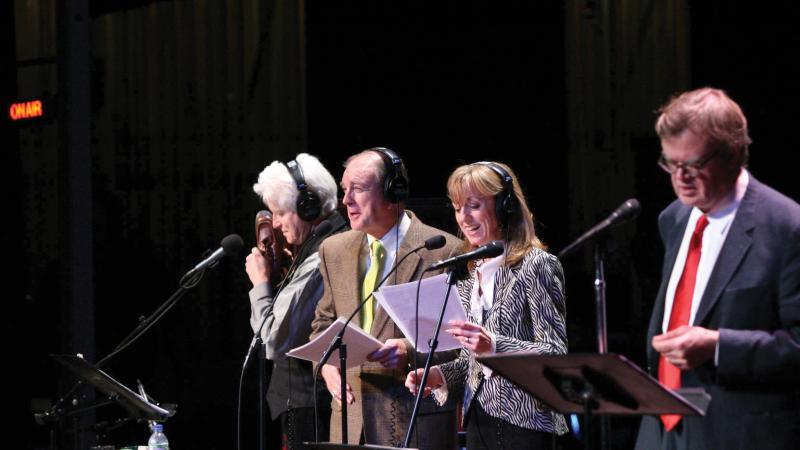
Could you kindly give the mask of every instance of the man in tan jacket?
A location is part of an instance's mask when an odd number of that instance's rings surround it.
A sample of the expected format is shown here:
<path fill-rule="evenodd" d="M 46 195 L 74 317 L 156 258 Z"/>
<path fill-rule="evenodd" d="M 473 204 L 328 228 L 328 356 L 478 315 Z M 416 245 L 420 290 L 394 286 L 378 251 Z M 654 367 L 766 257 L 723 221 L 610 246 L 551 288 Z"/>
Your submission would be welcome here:
<path fill-rule="evenodd" d="M 407 175 L 402 161 L 393 151 L 383 148 L 372 148 L 347 159 L 341 185 L 352 230 L 326 239 L 319 248 L 320 266 L 324 284 L 324 294 L 317 307 L 312 327 L 312 340 L 340 316 L 348 317 L 370 293 L 375 283 L 390 272 L 394 264 L 434 235 L 445 235 L 447 245 L 437 250 L 422 250 L 407 257 L 389 278 L 385 284 L 400 284 L 419 279 L 428 266 L 455 253 L 461 242 L 454 236 L 424 224 L 412 212 L 403 210 L 408 191 Z M 371 361 L 347 371 L 347 416 L 349 444 L 402 446 L 415 400 L 404 386 L 405 376 L 415 357 L 420 368 L 424 363 L 424 356 L 415 352 L 412 345 L 376 301 L 368 301 L 354 321 L 385 345 L 368 357 Z M 438 407 L 430 398 L 422 402 L 411 446 L 423 449 L 455 449 L 457 444 L 455 402 Z M 331 442 L 341 442 L 341 379 L 337 362 L 331 361 L 320 370 L 332 397 Z M 456 357 L 455 352 L 445 352 L 434 358 L 439 362 Z"/>

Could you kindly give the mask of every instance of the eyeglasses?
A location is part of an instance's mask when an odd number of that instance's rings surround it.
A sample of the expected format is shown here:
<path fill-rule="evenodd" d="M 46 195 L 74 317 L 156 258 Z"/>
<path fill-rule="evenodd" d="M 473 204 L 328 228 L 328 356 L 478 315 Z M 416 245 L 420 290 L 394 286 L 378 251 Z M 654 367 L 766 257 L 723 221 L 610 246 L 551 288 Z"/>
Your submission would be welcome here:
<path fill-rule="evenodd" d="M 687 161 L 675 161 L 667 158 L 662 154 L 658 160 L 658 164 L 662 169 L 668 173 L 673 174 L 679 170 L 677 169 L 683 169 L 685 174 L 691 177 L 696 177 L 701 169 L 720 153 L 718 149 L 703 157 L 697 158 Z"/>

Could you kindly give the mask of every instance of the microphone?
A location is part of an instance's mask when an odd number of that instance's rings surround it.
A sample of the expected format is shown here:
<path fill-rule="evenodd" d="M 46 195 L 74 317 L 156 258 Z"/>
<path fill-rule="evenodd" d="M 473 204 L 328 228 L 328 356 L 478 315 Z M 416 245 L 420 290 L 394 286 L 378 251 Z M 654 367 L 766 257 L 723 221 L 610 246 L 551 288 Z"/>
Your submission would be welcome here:
<path fill-rule="evenodd" d="M 466 253 L 449 258 L 435 263 L 426 269 L 426 271 L 436 270 L 442 268 L 465 263 L 471 260 L 498 256 L 503 253 L 504 249 L 502 241 L 495 240 Z"/>
<path fill-rule="evenodd" d="M 344 326 L 337 337 L 341 339 L 350 322 L 372 296 L 375 291 L 380 287 L 408 256 L 424 248 L 430 250 L 441 248 L 446 244 L 446 238 L 442 235 L 436 235 L 426 240 L 422 245 L 415 248 L 406 254 L 398 261 L 394 264 L 392 268 L 377 284 L 374 290 L 360 302 L 358 306 L 347 319 Z M 334 339 L 324 353 L 319 363 L 315 372 L 315 380 L 322 367 L 327 361 L 335 348 L 336 339 Z"/>
<path fill-rule="evenodd" d="M 227 255 L 238 253 L 240 252 L 244 244 L 242 238 L 236 234 L 231 234 L 222 239 L 220 247 L 204 260 L 195 266 L 189 273 L 193 273 L 214 266 L 218 260 Z"/>
<path fill-rule="evenodd" d="M 272 215 L 270 211 L 266 210 L 261 210 L 256 213 L 255 220 L 255 225 L 256 247 L 265 255 L 268 251 L 268 247 L 271 243 L 273 235 L 272 228 Z"/>
<path fill-rule="evenodd" d="M 423 245 L 425 249 L 430 250 L 442 248 L 446 243 L 446 238 L 442 235 L 437 235 L 430 238 L 425 241 L 424 245 Z M 416 249 L 412 252 L 415 252 L 420 249 Z"/>
<path fill-rule="evenodd" d="M 590 229 L 559 253 L 558 257 L 561 258 L 571 253 L 584 243 L 589 240 L 599 235 L 608 229 L 632 220 L 636 218 L 640 212 L 641 208 L 639 201 L 635 197 L 627 200 L 621 205 L 604 220 Z"/>

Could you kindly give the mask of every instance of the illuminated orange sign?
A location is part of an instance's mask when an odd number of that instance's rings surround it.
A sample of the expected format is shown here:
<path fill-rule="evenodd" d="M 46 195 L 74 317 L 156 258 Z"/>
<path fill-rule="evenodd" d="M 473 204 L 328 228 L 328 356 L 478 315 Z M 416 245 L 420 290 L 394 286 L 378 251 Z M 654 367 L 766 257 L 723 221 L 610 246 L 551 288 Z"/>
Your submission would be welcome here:
<path fill-rule="evenodd" d="M 41 100 L 32 100 L 30 101 L 20 102 L 11 104 L 9 108 L 9 115 L 11 119 L 15 121 L 42 117 L 44 113 L 43 104 Z"/>

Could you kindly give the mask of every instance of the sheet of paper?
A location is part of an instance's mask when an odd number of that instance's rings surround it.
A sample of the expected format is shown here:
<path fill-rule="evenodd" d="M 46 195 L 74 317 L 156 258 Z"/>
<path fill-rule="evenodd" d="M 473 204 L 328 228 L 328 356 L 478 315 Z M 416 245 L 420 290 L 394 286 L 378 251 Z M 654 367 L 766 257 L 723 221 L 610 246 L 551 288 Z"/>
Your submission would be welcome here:
<path fill-rule="evenodd" d="M 413 344 L 416 340 L 415 329 L 415 306 L 418 281 L 408 283 L 382 287 L 375 293 L 375 297 L 403 333 Z M 423 279 L 420 286 L 419 305 L 419 339 L 417 343 L 418 351 L 425 353 L 429 352 L 428 340 L 433 336 L 447 289 L 446 274 L 441 274 L 436 276 Z M 466 320 L 466 316 L 457 291 L 454 285 L 448 296 L 447 306 L 439 335 L 437 351 L 453 350 L 461 347 L 460 343 L 445 331 L 449 320 Z"/>
<path fill-rule="evenodd" d="M 371 336 L 351 321 L 347 326 L 348 327 L 343 336 L 343 340 L 347 347 L 347 368 L 358 366 L 367 361 L 366 356 L 382 346 L 382 342 Z M 338 333 L 342 330 L 346 321 L 345 317 L 338 317 L 324 332 L 308 343 L 288 351 L 287 356 L 319 363 L 325 351 Z M 339 366 L 339 351 L 335 350 L 328 360 L 328 364 Z"/>

